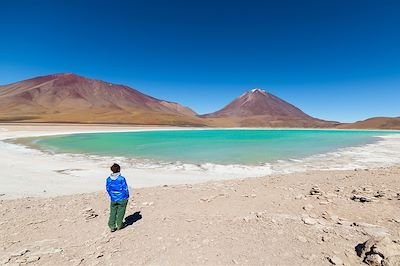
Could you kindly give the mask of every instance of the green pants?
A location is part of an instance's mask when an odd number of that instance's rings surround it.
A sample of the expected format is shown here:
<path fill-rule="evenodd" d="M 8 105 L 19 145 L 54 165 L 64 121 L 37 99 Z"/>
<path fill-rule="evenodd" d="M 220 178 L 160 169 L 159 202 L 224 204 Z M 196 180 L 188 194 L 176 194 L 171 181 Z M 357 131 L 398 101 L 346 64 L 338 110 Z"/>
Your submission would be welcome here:
<path fill-rule="evenodd" d="M 121 229 L 123 225 L 123 221 L 128 201 L 128 198 L 124 200 L 115 202 L 111 201 L 110 206 L 110 213 L 108 225 L 111 229 Z"/>

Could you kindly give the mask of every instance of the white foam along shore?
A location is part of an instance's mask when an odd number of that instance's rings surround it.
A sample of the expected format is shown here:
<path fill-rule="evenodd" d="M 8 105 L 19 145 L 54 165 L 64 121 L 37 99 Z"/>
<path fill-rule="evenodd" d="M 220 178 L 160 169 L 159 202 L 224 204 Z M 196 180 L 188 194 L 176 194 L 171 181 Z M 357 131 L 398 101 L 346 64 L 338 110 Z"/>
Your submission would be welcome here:
<path fill-rule="evenodd" d="M 162 163 L 118 157 L 90 156 L 78 154 L 52 154 L 3 141 L 9 139 L 67 134 L 113 132 L 123 132 L 161 130 L 185 130 L 190 129 L 203 130 L 196 128 L 153 127 L 140 127 L 92 125 L 0 125 L 0 154 L 1 158 L 0 167 L 7 170 L 0 176 L 0 195 L 4 194 L 1 198 L 15 198 L 31 196 L 39 196 L 43 197 L 92 192 L 104 189 L 105 179 L 109 173 L 109 166 L 114 162 L 119 162 L 123 169 L 123 173 L 132 187 L 143 187 L 163 185 L 195 183 L 213 180 L 264 176 L 273 174 L 299 172 L 315 170 L 348 170 L 356 168 L 376 168 L 400 163 L 400 135 L 388 135 L 380 136 L 380 141 L 362 146 L 345 148 L 333 152 L 311 156 L 300 160 L 288 160 L 256 166 L 234 165 L 219 165 L 208 163 L 199 165 L 178 163 Z"/>

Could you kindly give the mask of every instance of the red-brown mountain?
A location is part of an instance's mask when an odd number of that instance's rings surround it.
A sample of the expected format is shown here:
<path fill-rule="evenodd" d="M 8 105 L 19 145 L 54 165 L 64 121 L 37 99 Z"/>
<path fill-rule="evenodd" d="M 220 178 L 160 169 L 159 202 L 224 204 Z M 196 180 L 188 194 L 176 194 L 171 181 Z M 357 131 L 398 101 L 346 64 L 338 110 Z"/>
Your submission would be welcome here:
<path fill-rule="evenodd" d="M 0 87 L 0 121 L 41 122 L 101 123 L 153 124 L 166 125 L 180 125 L 227 127 L 333 127 L 337 124 L 313 118 L 294 106 L 260 89 L 254 89 L 240 96 L 224 108 L 214 113 L 198 117 L 192 110 L 177 103 L 162 100 L 149 96 L 129 87 L 87 78 L 73 74 L 67 73 L 43 76 L 18 82 Z"/>
<path fill-rule="evenodd" d="M 354 123 L 343 124 L 339 126 L 339 128 L 350 129 L 387 129 L 385 130 L 391 129 L 400 130 L 400 117 L 373 117 L 375 118 L 370 118 L 362 121 L 358 121 Z"/>
<path fill-rule="evenodd" d="M 203 125 L 201 119 L 190 109 L 173 102 L 160 100 L 144 94 L 127 86 L 114 84 L 87 78 L 73 74 L 68 73 L 43 76 L 3 86 L 0 86 L 0 121 L 64 122 L 105 123 L 163 124 L 174 125 Z"/>
<path fill-rule="evenodd" d="M 232 124 L 237 126 L 260 127 L 332 127 L 338 123 L 320 120 L 306 114 L 298 108 L 287 102 L 261 89 L 256 88 L 241 95 L 222 109 L 214 113 L 203 115 L 202 117 L 211 119 L 217 123 L 226 120 L 231 121 Z"/>

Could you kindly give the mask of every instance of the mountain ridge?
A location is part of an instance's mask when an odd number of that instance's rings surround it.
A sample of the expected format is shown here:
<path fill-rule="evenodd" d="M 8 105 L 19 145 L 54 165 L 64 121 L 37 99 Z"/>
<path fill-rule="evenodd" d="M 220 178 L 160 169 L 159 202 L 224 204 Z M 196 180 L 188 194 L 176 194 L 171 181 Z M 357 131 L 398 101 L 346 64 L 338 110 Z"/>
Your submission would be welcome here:
<path fill-rule="evenodd" d="M 226 127 L 243 127 L 322 128 L 377 129 L 400 129 L 400 118 L 378 117 L 352 123 L 343 124 L 335 121 L 327 121 L 312 117 L 295 106 L 276 96 L 260 88 L 251 89 L 236 98 L 221 109 L 209 114 L 199 115 L 191 109 L 176 102 L 159 99 L 122 84 L 116 84 L 96 79 L 88 78 L 72 73 L 56 73 L 36 77 L 0 86 L 0 122 L 33 122 L 66 123 L 89 123 L 155 125 Z"/>
<path fill-rule="evenodd" d="M 34 78 L 0 86 L 0 95 L 1 115 L 0 119 L 10 121 L 15 117 L 29 118 L 28 121 L 49 122 L 106 122 L 127 123 L 152 124 L 156 123 L 172 125 L 202 125 L 202 122 L 194 111 L 177 103 L 155 98 L 130 87 L 88 78 L 70 73 L 59 73 Z"/>

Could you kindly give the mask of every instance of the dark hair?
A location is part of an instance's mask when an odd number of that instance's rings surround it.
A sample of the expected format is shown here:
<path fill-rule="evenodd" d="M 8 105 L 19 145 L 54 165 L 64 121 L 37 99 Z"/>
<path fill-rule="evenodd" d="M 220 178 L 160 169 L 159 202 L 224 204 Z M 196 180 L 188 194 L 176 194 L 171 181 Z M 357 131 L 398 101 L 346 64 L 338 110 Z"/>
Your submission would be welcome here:
<path fill-rule="evenodd" d="M 120 166 L 118 164 L 114 163 L 111 167 L 111 171 L 114 173 L 116 173 L 120 172 Z"/>

